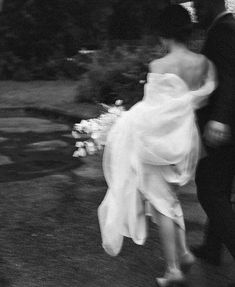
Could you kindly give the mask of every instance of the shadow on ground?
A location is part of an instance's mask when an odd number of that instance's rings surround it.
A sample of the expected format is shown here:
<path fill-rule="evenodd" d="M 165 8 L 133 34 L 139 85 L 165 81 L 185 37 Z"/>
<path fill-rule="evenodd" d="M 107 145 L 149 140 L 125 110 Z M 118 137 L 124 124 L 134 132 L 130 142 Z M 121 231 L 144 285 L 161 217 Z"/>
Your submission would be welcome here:
<path fill-rule="evenodd" d="M 81 161 L 72 157 L 74 149 L 74 141 L 71 135 L 71 123 L 55 119 L 49 119 L 39 115 L 34 115 L 25 113 L 20 109 L 15 109 L 13 114 L 11 111 L 6 118 L 5 113 L 0 114 L 0 182 L 20 180 L 24 180 L 54 173 L 55 172 L 71 169 L 77 166 L 81 165 Z"/>

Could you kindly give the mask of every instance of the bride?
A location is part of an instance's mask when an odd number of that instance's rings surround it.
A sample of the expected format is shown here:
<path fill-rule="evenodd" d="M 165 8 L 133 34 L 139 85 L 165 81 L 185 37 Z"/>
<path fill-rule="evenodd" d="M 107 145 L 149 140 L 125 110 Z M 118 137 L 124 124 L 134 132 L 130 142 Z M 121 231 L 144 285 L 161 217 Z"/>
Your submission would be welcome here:
<path fill-rule="evenodd" d="M 194 262 L 194 258 L 187 246 L 185 236 L 185 227 L 182 209 L 176 194 L 179 188 L 194 179 L 195 170 L 200 153 L 200 140 L 194 113 L 196 109 L 205 104 L 208 97 L 216 87 L 215 73 L 212 63 L 202 55 L 191 52 L 186 45 L 191 33 L 192 26 L 190 16 L 187 11 L 181 5 L 170 5 L 163 13 L 160 18 L 159 27 L 161 38 L 168 51 L 167 55 L 150 63 L 143 99 L 120 117 L 109 132 L 103 158 L 103 168 L 108 187 L 106 195 L 98 210 L 98 214 L 104 250 L 110 255 L 115 256 L 120 252 L 124 236 L 132 238 L 136 244 L 144 244 L 147 234 L 146 215 L 151 216 L 153 221 L 159 225 L 160 237 L 167 267 L 164 277 L 156 279 L 159 286 L 167 286 L 172 283 L 182 283 L 185 279 L 185 274 Z"/>

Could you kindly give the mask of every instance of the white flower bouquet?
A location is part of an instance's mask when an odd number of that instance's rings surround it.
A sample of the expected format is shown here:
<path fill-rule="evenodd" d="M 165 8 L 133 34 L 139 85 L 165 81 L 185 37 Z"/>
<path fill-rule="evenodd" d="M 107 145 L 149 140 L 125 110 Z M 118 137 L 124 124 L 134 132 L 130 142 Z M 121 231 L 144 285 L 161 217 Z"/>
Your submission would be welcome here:
<path fill-rule="evenodd" d="M 101 114 L 98 118 L 94 118 L 86 120 L 82 120 L 80 123 L 76 123 L 73 128 L 72 135 L 76 141 L 75 147 L 77 148 L 73 154 L 74 157 L 84 157 L 88 155 L 92 155 L 96 153 L 100 150 L 102 150 L 105 144 L 108 133 L 112 126 L 120 116 L 125 110 L 123 106 L 122 107 L 123 101 L 118 99 L 113 106 L 109 106 L 104 104 L 101 104 L 107 112 L 103 114 Z M 85 134 L 87 140 L 82 140 Z"/>

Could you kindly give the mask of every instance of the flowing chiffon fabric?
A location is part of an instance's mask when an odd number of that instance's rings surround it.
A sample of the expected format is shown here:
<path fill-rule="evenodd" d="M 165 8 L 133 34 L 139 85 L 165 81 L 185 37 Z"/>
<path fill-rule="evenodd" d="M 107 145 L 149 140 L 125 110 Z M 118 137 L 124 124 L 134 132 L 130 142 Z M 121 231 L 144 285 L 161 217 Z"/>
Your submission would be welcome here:
<path fill-rule="evenodd" d="M 98 215 L 103 245 L 106 252 L 113 256 L 117 255 L 121 249 L 124 236 L 132 238 L 136 244 L 144 244 L 147 235 L 146 214 L 155 210 L 171 218 L 184 229 L 183 213 L 175 191 L 177 186 L 184 185 L 194 178 L 194 174 L 200 151 L 200 140 L 194 114 L 194 110 L 202 104 L 215 87 L 215 83 L 212 79 L 208 78 L 203 86 L 196 91 L 190 91 L 186 83 L 178 76 L 174 74 L 161 74 L 149 73 L 144 93 L 144 98 L 121 116 L 113 126 L 108 135 L 103 158 L 103 168 L 108 187 L 106 195 L 98 210 Z"/>

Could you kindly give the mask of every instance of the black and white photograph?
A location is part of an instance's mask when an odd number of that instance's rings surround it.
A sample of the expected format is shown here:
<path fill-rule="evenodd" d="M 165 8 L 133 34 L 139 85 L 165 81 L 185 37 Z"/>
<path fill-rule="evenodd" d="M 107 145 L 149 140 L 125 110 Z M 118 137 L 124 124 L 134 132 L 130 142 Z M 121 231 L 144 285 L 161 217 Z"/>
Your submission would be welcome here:
<path fill-rule="evenodd" d="M 0 0 L 0 287 L 235 287 L 235 0 L 4 0 Z"/>

